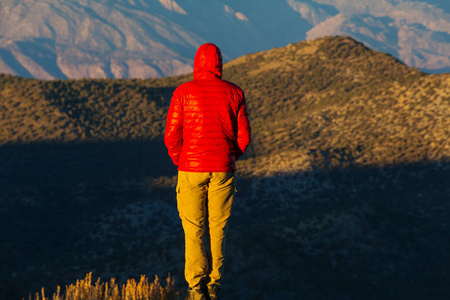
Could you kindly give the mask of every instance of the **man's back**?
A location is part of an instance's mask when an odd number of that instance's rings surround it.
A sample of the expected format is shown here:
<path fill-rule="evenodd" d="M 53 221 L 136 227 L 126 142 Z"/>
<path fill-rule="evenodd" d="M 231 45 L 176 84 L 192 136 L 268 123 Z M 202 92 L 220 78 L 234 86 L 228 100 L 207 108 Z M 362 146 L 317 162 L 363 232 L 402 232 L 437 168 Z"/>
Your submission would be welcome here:
<path fill-rule="evenodd" d="M 221 65 L 218 72 L 216 64 L 210 64 L 214 59 L 214 53 L 207 53 L 197 60 L 194 69 L 194 80 L 180 85 L 174 93 L 168 115 L 165 140 L 171 157 L 178 166 L 178 170 L 183 171 L 206 172 L 225 172 L 236 171 L 235 161 L 243 154 L 250 140 L 250 129 L 244 93 L 237 85 L 221 79 Z"/>

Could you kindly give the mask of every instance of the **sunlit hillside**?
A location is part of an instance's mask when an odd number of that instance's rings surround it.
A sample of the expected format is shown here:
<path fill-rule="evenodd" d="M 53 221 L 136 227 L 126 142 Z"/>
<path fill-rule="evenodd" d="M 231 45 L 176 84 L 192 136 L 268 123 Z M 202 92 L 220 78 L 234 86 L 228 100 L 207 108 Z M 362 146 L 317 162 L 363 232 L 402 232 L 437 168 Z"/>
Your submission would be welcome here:
<path fill-rule="evenodd" d="M 450 254 L 446 250 L 450 245 L 449 211 L 450 141 L 450 74 L 429 75 L 408 67 L 388 54 L 374 51 L 348 37 L 328 37 L 243 56 L 225 65 L 224 78 L 240 85 L 246 93 L 253 130 L 253 140 L 248 152 L 238 164 L 237 198 L 228 232 L 223 298 L 238 299 L 444 299 L 449 298 Z M 92 271 L 94 277 L 116 278 L 119 283 L 146 273 L 148 277 L 174 275 L 178 290 L 183 288 L 183 235 L 176 208 L 175 191 L 176 170 L 168 157 L 163 142 L 165 119 L 171 95 L 178 84 L 191 79 L 191 75 L 153 80 L 87 80 L 42 81 L 1 75 L 0 83 L 0 190 L 1 249 L 0 264 L 2 271 L 0 297 L 25 297 L 45 286 L 46 291 L 68 284 Z"/>
<path fill-rule="evenodd" d="M 436 75 L 427 75 L 404 65 L 389 55 L 368 49 L 354 40 L 342 37 L 321 39 L 290 45 L 286 47 L 244 56 L 226 65 L 224 78 L 241 85 L 246 92 L 255 129 L 253 157 L 284 151 L 293 151 L 305 155 L 313 149 L 327 151 L 331 148 L 351 151 L 358 164 L 387 164 L 445 158 L 449 156 L 450 146 L 448 139 L 450 132 L 449 90 L 450 78 L 448 74 Z M 0 79 L 2 108 L 0 122 L 0 144 L 39 142 L 150 140 L 161 138 L 164 128 L 165 116 L 173 88 L 190 78 L 186 76 L 153 80 L 92 80 L 40 81 L 2 75 Z"/>
<path fill-rule="evenodd" d="M 423 74 L 402 64 L 391 56 L 370 50 L 353 40 L 344 37 L 321 39 L 292 45 L 270 51 L 242 57 L 229 64 L 227 71 L 229 79 L 241 83 L 249 99 L 253 124 L 256 128 L 254 138 L 254 153 L 260 162 L 262 156 L 284 153 L 294 156 L 287 161 L 295 161 L 295 157 L 310 157 L 305 160 L 306 165 L 319 163 L 319 168 L 328 163 L 333 167 L 346 167 L 349 163 L 360 166 L 381 166 L 404 163 L 420 162 L 424 160 L 441 160 L 450 157 L 450 85 L 450 75 L 431 76 Z M 287 170 L 285 165 L 277 171 Z M 269 170 L 265 162 L 265 171 Z"/>
<path fill-rule="evenodd" d="M 67 80 L 43 81 L 19 78 L 6 75 L 0 75 L 1 100 L 2 106 L 0 122 L 0 144 L 39 142 L 107 141 L 153 139 L 160 137 L 163 131 L 166 108 L 169 103 L 174 84 L 172 79 L 148 80 Z"/>

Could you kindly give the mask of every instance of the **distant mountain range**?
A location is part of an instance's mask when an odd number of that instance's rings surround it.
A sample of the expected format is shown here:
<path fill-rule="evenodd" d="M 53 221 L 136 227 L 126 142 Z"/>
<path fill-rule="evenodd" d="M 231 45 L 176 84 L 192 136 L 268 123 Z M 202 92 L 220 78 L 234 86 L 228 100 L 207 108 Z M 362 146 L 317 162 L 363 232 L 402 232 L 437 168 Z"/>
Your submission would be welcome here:
<path fill-rule="evenodd" d="M 348 37 L 327 37 L 292 44 L 271 50 L 245 55 L 224 65 L 224 78 L 240 85 L 246 93 L 253 133 L 249 151 L 238 163 L 237 193 L 227 237 L 223 295 L 227 299 L 267 300 L 330 299 L 450 299 L 450 247 L 450 139 L 450 74 L 427 74 L 405 65 L 386 53 L 375 51 Z M 183 273 L 184 238 L 176 207 L 176 170 L 167 154 L 163 140 L 166 116 L 172 93 L 179 84 L 192 78 L 192 74 L 180 76 L 140 80 L 83 79 L 46 81 L 0 74 L 0 299 L 22 299 L 44 287 L 48 297 L 58 284 L 63 287 L 93 271 L 93 280 L 116 278 L 118 283 L 144 274 L 164 278 L 170 271 L 180 288 L 185 288 Z"/>
<path fill-rule="evenodd" d="M 195 0 L 184 1 L 166 0 L 32 0 L 24 1 L 0 0 L 0 72 L 41 79 L 62 78 L 135 78 L 161 77 L 187 73 L 192 70 L 193 57 L 198 46 L 205 42 L 215 42 L 222 50 L 227 61 L 245 54 L 285 46 L 290 43 L 330 35 L 346 35 L 354 37 L 372 48 L 390 53 L 407 64 L 434 73 L 450 71 L 450 8 L 447 0 L 410 1 L 394 0 L 373 1 L 369 0 L 245 0 Z"/>

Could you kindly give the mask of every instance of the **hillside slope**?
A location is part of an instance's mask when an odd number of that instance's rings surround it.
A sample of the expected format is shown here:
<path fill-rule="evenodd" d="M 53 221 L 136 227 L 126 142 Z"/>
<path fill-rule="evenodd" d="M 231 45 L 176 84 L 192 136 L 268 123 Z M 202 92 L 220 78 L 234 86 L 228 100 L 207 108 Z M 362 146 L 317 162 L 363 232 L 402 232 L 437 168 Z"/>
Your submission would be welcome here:
<path fill-rule="evenodd" d="M 389 55 L 371 50 L 360 43 L 345 37 L 327 38 L 293 44 L 286 47 L 244 56 L 225 65 L 224 77 L 242 86 L 249 100 L 249 108 L 252 114 L 252 123 L 255 128 L 252 156 L 262 156 L 275 152 L 291 150 L 304 155 L 311 150 L 346 149 L 358 165 L 385 165 L 434 159 L 439 160 L 449 156 L 450 146 L 448 139 L 450 127 L 448 100 L 449 94 L 449 74 L 428 75 L 408 67 Z M 40 81 L 1 75 L 2 115 L 0 119 L 0 143 L 108 141 L 155 139 L 162 137 L 167 109 L 173 89 L 183 81 L 189 80 L 190 75 L 154 80 L 72 80 Z"/>
<path fill-rule="evenodd" d="M 223 77 L 240 85 L 246 92 L 254 136 L 249 151 L 239 163 L 238 194 L 229 228 L 224 297 L 251 299 L 376 299 L 421 298 L 446 299 L 450 294 L 446 279 L 450 276 L 449 237 L 449 187 L 446 181 L 450 174 L 449 152 L 450 74 L 429 75 L 408 67 L 389 55 L 374 51 L 347 37 L 327 37 L 241 57 L 225 65 Z M 0 160 L 0 216 L 3 239 L 0 243 L 6 254 L 0 257 L 2 296 L 24 297 L 44 285 L 49 289 L 69 283 L 91 271 L 94 277 L 125 279 L 142 275 L 165 277 L 168 271 L 175 276 L 179 286 L 183 285 L 183 235 L 176 209 L 174 189 L 176 171 L 166 153 L 162 139 L 165 117 L 173 90 L 180 83 L 189 80 L 191 75 L 153 80 L 88 80 L 40 81 L 3 75 L 0 79 Z"/>
<path fill-rule="evenodd" d="M 349 38 L 340 37 L 319 39 L 242 57 L 229 64 L 226 72 L 228 79 L 241 83 L 250 101 L 249 107 L 252 113 L 252 124 L 257 127 L 253 144 L 255 156 L 268 155 L 278 152 L 294 151 L 296 155 L 305 156 L 313 150 L 321 155 L 331 155 L 330 151 L 346 151 L 346 155 L 352 158 L 352 164 L 359 166 L 380 166 L 443 159 L 449 157 L 450 145 L 448 138 L 450 131 L 449 114 L 450 78 L 448 74 L 430 76 L 408 67 L 389 55 L 371 50 Z"/>

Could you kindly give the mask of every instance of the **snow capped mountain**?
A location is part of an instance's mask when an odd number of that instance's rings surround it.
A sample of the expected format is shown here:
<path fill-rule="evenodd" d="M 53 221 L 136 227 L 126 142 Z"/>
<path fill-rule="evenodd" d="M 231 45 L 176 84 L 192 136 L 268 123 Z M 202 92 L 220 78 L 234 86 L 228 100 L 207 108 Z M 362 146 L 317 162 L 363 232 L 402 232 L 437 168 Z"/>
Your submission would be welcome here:
<path fill-rule="evenodd" d="M 180 14 L 186 15 L 187 14 L 175 1 L 169 0 L 158 0 L 167 10 L 176 12 Z"/>
<path fill-rule="evenodd" d="M 190 72 L 192 68 L 193 57 L 198 46 L 205 42 L 215 42 L 222 50 L 226 61 L 245 54 L 278 47 L 301 40 L 336 34 L 349 35 L 378 50 L 389 52 L 409 65 L 435 72 L 447 71 L 450 67 L 450 7 L 445 0 L 410 1 L 392 0 L 371 1 L 367 0 L 249 0 L 245 1 L 223 0 L 82 0 L 0 0 L 0 72 L 44 79 L 59 78 L 105 77 L 114 78 L 139 78 L 168 76 Z"/>
<path fill-rule="evenodd" d="M 359 1 L 357 6 L 350 6 L 353 1 L 339 0 L 316 0 L 322 3 L 332 5 L 339 9 L 339 13 L 327 19 L 307 32 L 307 38 L 312 39 L 329 34 L 334 35 L 349 35 L 362 41 L 376 49 L 390 53 L 399 58 L 408 65 L 432 71 L 450 67 L 450 15 L 446 5 L 447 13 L 437 5 L 432 5 L 425 2 L 401 1 Z"/>

